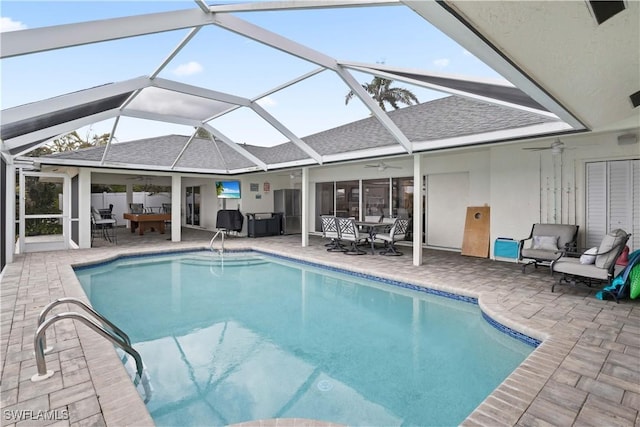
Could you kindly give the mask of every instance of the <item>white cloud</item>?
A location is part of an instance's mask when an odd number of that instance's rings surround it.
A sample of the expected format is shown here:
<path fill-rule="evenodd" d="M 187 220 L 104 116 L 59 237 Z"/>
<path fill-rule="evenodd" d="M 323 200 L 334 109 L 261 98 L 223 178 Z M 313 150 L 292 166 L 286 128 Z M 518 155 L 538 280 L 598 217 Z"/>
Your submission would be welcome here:
<path fill-rule="evenodd" d="M 268 96 L 263 98 L 262 98 L 257 101 L 258 104 L 263 107 L 272 107 L 277 105 L 277 102 L 272 98 Z"/>
<path fill-rule="evenodd" d="M 173 70 L 173 74 L 180 76 L 184 76 L 196 74 L 202 72 L 203 68 L 201 64 L 194 61 L 193 61 L 180 65 Z"/>
<path fill-rule="evenodd" d="M 0 17 L 0 32 L 6 32 L 20 30 L 27 29 L 27 26 L 23 23 L 19 21 L 15 21 L 8 17 Z"/>
<path fill-rule="evenodd" d="M 443 59 L 437 59 L 433 61 L 433 64 L 438 67 L 440 68 L 444 68 L 448 66 L 450 62 L 450 60 L 446 58 L 441 58 Z"/>

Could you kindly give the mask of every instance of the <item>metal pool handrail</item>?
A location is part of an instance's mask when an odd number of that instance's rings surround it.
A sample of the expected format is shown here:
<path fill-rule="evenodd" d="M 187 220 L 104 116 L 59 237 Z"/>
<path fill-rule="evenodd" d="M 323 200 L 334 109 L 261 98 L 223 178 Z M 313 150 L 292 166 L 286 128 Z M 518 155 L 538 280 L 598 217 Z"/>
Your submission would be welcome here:
<path fill-rule="evenodd" d="M 209 249 L 213 251 L 213 244 L 218 235 L 221 235 L 221 247 L 220 252 L 224 254 L 224 238 L 226 230 L 227 229 L 219 229 L 215 234 L 211 240 L 209 244 Z"/>
<path fill-rule="evenodd" d="M 64 297 L 55 300 L 51 302 L 43 309 L 38 318 L 37 327 L 38 329 L 44 322 L 47 314 L 56 306 L 64 303 L 75 304 L 83 308 L 83 309 L 97 318 L 104 324 L 108 325 L 114 333 L 124 340 L 131 347 L 131 341 L 127 334 L 106 318 L 82 301 L 76 298 Z M 46 354 L 53 350 L 53 347 L 46 348 L 46 334 L 43 337 L 43 345 L 44 353 Z"/>
<path fill-rule="evenodd" d="M 120 347 L 134 358 L 136 365 L 137 379 L 143 380 L 143 366 L 140 354 L 126 341 L 114 331 L 109 331 L 93 320 L 86 316 L 79 313 L 71 312 L 63 312 L 55 315 L 44 321 L 37 329 L 34 338 L 34 348 L 35 352 L 37 369 L 38 373 L 31 377 L 31 381 L 35 382 L 43 380 L 52 376 L 55 371 L 48 371 L 46 365 L 44 353 L 44 345 L 43 345 L 45 333 L 49 326 L 60 320 L 69 319 L 74 319 L 80 321 L 101 335 Z"/>

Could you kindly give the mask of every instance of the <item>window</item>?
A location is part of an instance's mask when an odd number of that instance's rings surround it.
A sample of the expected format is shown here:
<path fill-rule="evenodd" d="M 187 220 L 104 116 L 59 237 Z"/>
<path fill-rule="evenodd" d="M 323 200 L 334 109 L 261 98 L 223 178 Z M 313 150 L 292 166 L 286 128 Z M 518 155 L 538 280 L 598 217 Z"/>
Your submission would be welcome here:
<path fill-rule="evenodd" d="M 315 230 L 321 232 L 322 228 L 320 216 L 324 215 L 335 215 L 334 196 L 334 182 L 316 183 L 316 213 Z"/>

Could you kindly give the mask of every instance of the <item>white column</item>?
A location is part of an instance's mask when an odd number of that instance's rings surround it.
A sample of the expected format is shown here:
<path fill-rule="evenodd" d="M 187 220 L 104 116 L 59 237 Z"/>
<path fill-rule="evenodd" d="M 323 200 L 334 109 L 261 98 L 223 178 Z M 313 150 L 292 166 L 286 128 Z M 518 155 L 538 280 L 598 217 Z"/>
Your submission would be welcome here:
<path fill-rule="evenodd" d="M 182 191 L 181 176 L 176 174 L 172 176 L 171 205 L 171 218 L 172 222 L 171 227 L 171 240 L 174 242 L 181 242 L 181 211 Z"/>
<path fill-rule="evenodd" d="M 422 265 L 423 248 L 422 247 L 422 235 L 423 231 L 422 222 L 423 215 L 422 202 L 422 175 L 421 158 L 420 154 L 414 154 L 413 158 L 414 182 L 413 205 L 413 265 L 417 266 Z"/>
<path fill-rule="evenodd" d="M 79 170 L 78 179 L 78 217 L 79 247 L 82 248 L 91 248 L 91 242 L 91 171 L 83 168 Z"/>
<path fill-rule="evenodd" d="M 13 163 L 13 159 L 7 159 L 6 174 L 3 178 L 3 182 L 6 186 L 6 201 L 5 212 L 7 224 L 6 235 L 6 260 L 7 264 L 13 262 L 16 238 L 15 233 L 15 217 L 16 207 L 15 203 L 16 197 L 16 184 L 15 179 L 16 169 Z"/>
<path fill-rule="evenodd" d="M 309 168 L 305 166 L 302 170 L 302 174 L 301 195 L 302 199 L 301 220 L 302 221 L 301 228 L 302 233 L 301 240 L 301 246 L 305 247 L 309 245 Z"/>

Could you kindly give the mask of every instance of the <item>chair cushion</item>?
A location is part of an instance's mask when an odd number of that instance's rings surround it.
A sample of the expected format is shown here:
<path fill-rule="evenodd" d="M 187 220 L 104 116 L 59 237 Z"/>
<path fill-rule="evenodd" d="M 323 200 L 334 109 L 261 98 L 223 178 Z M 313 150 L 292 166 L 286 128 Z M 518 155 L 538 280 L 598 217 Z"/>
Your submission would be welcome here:
<path fill-rule="evenodd" d="M 584 252 L 580 257 L 580 263 L 583 264 L 592 264 L 595 262 L 598 249 L 598 247 L 593 247 Z"/>
<path fill-rule="evenodd" d="M 551 261 L 556 259 L 560 254 L 555 251 L 527 248 L 523 248 L 521 252 L 521 257 L 523 258 L 539 260 Z"/>
<path fill-rule="evenodd" d="M 608 270 L 598 267 L 594 264 L 581 264 L 579 258 L 562 257 L 553 264 L 553 271 L 556 272 L 586 277 L 603 280 L 608 280 Z"/>
<path fill-rule="evenodd" d="M 98 210 L 96 208 L 92 208 L 91 211 L 92 216 L 94 221 L 97 223 L 102 220 L 102 217 Z"/>
<path fill-rule="evenodd" d="M 558 236 L 552 236 L 534 235 L 533 238 L 532 249 L 546 250 L 553 251 L 558 251 Z"/>
<path fill-rule="evenodd" d="M 616 259 L 618 254 L 616 249 L 624 242 L 626 242 L 626 232 L 620 229 L 614 230 L 604 237 L 598 249 L 599 256 L 598 254 L 595 261 L 595 266 L 599 268 L 608 269 Z"/>

